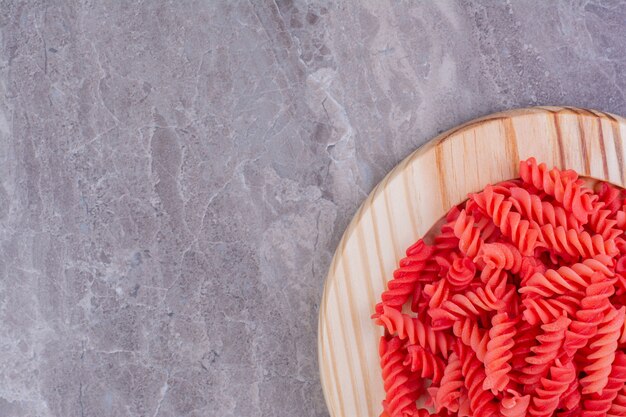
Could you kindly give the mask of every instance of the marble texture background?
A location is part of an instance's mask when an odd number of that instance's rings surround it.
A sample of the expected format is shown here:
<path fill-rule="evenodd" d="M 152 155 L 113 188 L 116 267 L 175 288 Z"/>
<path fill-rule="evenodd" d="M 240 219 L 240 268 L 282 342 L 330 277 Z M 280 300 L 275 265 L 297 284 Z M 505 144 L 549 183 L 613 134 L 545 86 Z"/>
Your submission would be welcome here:
<path fill-rule="evenodd" d="M 161 416 L 327 416 L 315 360 L 317 315 L 324 278 L 335 246 L 357 207 L 380 179 L 406 155 L 438 133 L 477 116 L 504 109 L 543 104 L 575 105 L 626 115 L 626 1 L 482 1 L 318 0 L 234 1 L 0 0 L 0 416 Z"/>

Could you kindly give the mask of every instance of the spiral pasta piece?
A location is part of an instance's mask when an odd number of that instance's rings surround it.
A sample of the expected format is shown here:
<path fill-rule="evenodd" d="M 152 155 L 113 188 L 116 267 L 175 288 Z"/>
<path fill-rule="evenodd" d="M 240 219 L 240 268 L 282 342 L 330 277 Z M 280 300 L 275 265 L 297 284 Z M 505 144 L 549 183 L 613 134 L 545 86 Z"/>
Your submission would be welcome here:
<path fill-rule="evenodd" d="M 436 354 L 440 354 L 444 359 L 448 359 L 448 353 L 451 349 L 450 340 L 447 334 L 435 331 L 432 327 L 422 321 L 419 317 L 415 318 L 409 316 L 395 309 L 389 307 L 385 307 L 384 312 L 379 318 L 382 325 L 386 328 L 389 333 L 394 334 L 401 340 L 408 340 L 410 344 L 417 344 L 425 348 Z"/>
<path fill-rule="evenodd" d="M 487 292 L 492 293 L 496 299 L 503 300 L 507 287 L 508 276 L 507 272 L 501 269 L 493 269 L 487 266 L 483 270 L 480 275 L 480 279 L 484 285 L 484 290 Z"/>
<path fill-rule="evenodd" d="M 417 409 L 415 403 L 418 397 L 418 393 L 420 388 L 420 381 L 410 377 L 403 364 L 405 355 L 405 351 L 402 347 L 402 342 L 399 338 L 395 337 L 389 340 L 382 336 L 379 347 L 379 352 L 384 386 L 386 394 L 386 398 L 383 402 L 384 410 L 392 417 L 398 417 L 413 413 Z"/>
<path fill-rule="evenodd" d="M 569 296 L 563 295 L 547 299 L 541 298 L 525 298 L 522 302 L 525 307 L 523 314 L 526 321 L 532 325 L 540 323 L 546 324 L 554 321 L 565 312 L 568 316 L 573 317 L 580 306 L 580 302 L 575 296 Z"/>
<path fill-rule="evenodd" d="M 483 241 L 480 235 L 480 229 L 474 226 L 475 222 L 473 216 L 468 216 L 465 210 L 462 210 L 456 220 L 454 227 L 454 234 L 459 240 L 459 250 L 468 257 L 474 258 L 478 252 Z"/>
<path fill-rule="evenodd" d="M 590 339 L 596 335 L 598 327 L 606 311 L 610 306 L 609 298 L 613 293 L 614 289 L 613 284 L 616 280 L 609 280 L 601 273 L 594 273 L 591 278 L 591 283 L 585 290 L 585 296 L 581 301 L 581 308 L 575 312 L 575 317 L 566 333 L 563 348 L 565 353 L 570 357 L 574 355 L 577 350 L 585 346 Z"/>
<path fill-rule="evenodd" d="M 433 247 L 436 255 L 446 255 L 453 251 L 458 250 L 459 244 L 459 239 L 454 232 L 454 228 L 460 212 L 459 212 L 452 216 L 448 216 L 446 219 L 446 223 L 441 227 L 441 231 L 434 239 Z"/>
<path fill-rule="evenodd" d="M 575 258 L 577 257 L 590 258 L 599 255 L 605 255 L 614 256 L 619 252 L 614 239 L 605 240 L 602 235 L 598 234 L 591 235 L 586 231 L 578 232 L 573 229 L 566 229 L 560 226 L 556 228 L 548 224 L 541 227 L 541 233 L 540 238 L 542 243 L 558 254 Z"/>
<path fill-rule="evenodd" d="M 610 263 L 610 257 L 598 256 L 592 259 L 587 259 L 580 263 L 576 263 L 570 267 L 566 266 L 561 267 L 557 270 L 549 269 L 543 274 L 537 273 L 527 280 L 526 285 L 522 286 L 519 291 L 521 294 L 530 293 L 534 293 L 544 297 L 548 297 L 570 293 L 576 294 L 581 292 L 590 284 L 591 276 L 597 272 L 601 273 L 608 277 L 612 277 L 614 274 L 607 266 L 607 262 Z"/>
<path fill-rule="evenodd" d="M 444 302 L 441 307 L 429 311 L 433 322 L 433 327 L 438 330 L 449 328 L 453 325 L 454 321 L 464 317 L 477 317 L 483 312 L 495 311 L 499 309 L 505 304 L 489 289 L 478 288 L 474 291 L 466 291 L 465 294 L 455 294 L 451 299 Z"/>
<path fill-rule="evenodd" d="M 539 345 L 529 348 L 534 354 L 526 358 L 527 365 L 522 369 L 522 373 L 519 377 L 519 381 L 523 384 L 531 386 L 540 382 L 541 378 L 545 376 L 555 360 L 558 356 L 565 334 L 567 328 L 571 322 L 571 320 L 562 315 L 558 320 L 549 324 L 545 324 L 541 326 L 542 332 L 537 338 Z"/>
<path fill-rule="evenodd" d="M 611 367 L 606 386 L 601 393 L 597 392 L 592 393 L 583 400 L 582 407 L 583 410 L 582 415 L 586 417 L 602 417 L 606 416 L 619 392 L 623 387 L 626 382 L 626 354 L 620 351 L 616 355 Z"/>
<path fill-rule="evenodd" d="M 610 372 L 610 366 L 614 361 L 620 329 L 624 322 L 624 314 L 626 307 L 623 307 L 619 310 L 613 309 L 608 312 L 598 327 L 596 335 L 592 338 L 589 346 L 591 351 L 588 356 L 588 360 L 591 361 L 584 369 L 587 375 L 580 380 L 582 387 L 582 393 L 585 394 L 596 392 L 602 393 L 608 381 L 608 377 Z"/>
<path fill-rule="evenodd" d="M 504 195 L 496 193 L 492 186 L 487 186 L 483 192 L 471 196 L 478 206 L 486 212 L 493 220 L 494 224 L 500 228 L 501 233 L 511 239 L 523 255 L 531 255 L 535 248 L 535 245 L 539 236 L 539 231 L 535 228 L 531 227 L 531 223 L 527 220 L 522 219 L 519 213 L 511 211 L 513 205 Z"/>
<path fill-rule="evenodd" d="M 514 345 L 514 340 L 516 321 L 509 318 L 507 313 L 498 313 L 492 319 L 492 326 L 489 332 L 489 340 L 485 357 L 485 361 L 486 377 L 483 384 L 484 390 L 491 389 L 494 395 L 504 390 L 509 382 L 509 373 L 512 366 L 508 363 L 512 357 L 511 349 Z"/>
<path fill-rule="evenodd" d="M 449 299 L 450 295 L 449 285 L 447 280 L 442 279 L 434 283 L 425 285 L 424 290 L 425 295 L 429 297 L 429 301 L 428 306 L 432 309 L 440 307 L 445 301 Z"/>
<path fill-rule="evenodd" d="M 475 353 L 477 357 L 481 362 L 485 363 L 485 356 L 487 352 L 487 345 L 489 341 L 489 332 L 481 328 L 478 323 L 468 318 L 464 318 L 454 322 L 453 329 L 454 335 L 460 339 L 462 343 L 471 348 Z"/>
<path fill-rule="evenodd" d="M 592 210 L 592 204 L 598 197 L 592 195 L 591 190 L 584 189 L 581 182 L 577 181 L 577 176 L 567 171 L 560 171 L 556 169 L 549 170 L 545 164 L 538 164 L 534 158 L 530 158 L 520 163 L 520 176 L 525 183 L 531 184 L 539 190 L 543 190 L 557 201 L 579 221 L 585 223 L 589 214 Z"/>
<path fill-rule="evenodd" d="M 617 228 L 618 221 L 614 218 L 612 218 L 612 212 L 608 209 L 602 209 L 605 203 L 596 203 L 594 206 L 594 210 L 590 215 L 588 225 L 593 232 L 599 234 L 604 239 L 610 241 L 623 234 L 623 230 Z"/>
<path fill-rule="evenodd" d="M 468 391 L 469 407 L 472 415 L 489 417 L 498 415 L 498 407 L 495 401 L 494 395 L 489 391 L 482 388 L 485 377 L 485 372 L 482 363 L 477 359 L 475 354 L 471 350 L 464 348 L 459 348 L 459 356 L 461 363 L 461 369 L 465 385 Z"/>
<path fill-rule="evenodd" d="M 510 195 L 509 199 L 517 211 L 528 220 L 540 224 L 549 224 L 555 227 L 560 226 L 569 229 L 581 230 L 581 224 L 576 218 L 568 214 L 565 209 L 550 202 L 542 200 L 538 195 L 532 194 L 526 189 L 519 187 L 515 187 L 510 190 Z"/>
<path fill-rule="evenodd" d="M 376 307 L 376 312 L 375 316 L 381 313 L 383 305 L 390 306 L 399 309 L 405 304 L 414 291 L 416 286 L 422 275 L 427 269 L 428 260 L 433 252 L 433 248 L 427 245 L 421 239 L 406 250 L 406 257 L 401 260 L 399 268 L 394 271 L 393 278 L 388 284 L 388 289 L 381 295 L 382 301 Z"/>
<path fill-rule="evenodd" d="M 461 371 L 461 364 L 458 356 L 454 351 L 450 356 L 442 377 L 440 385 L 437 389 L 435 397 L 436 409 L 438 413 L 444 408 L 451 412 L 457 412 L 459 408 L 459 399 L 461 396 L 461 389 L 464 385 L 463 378 Z"/>
<path fill-rule="evenodd" d="M 519 323 L 518 322 L 517 331 L 514 337 L 514 345 L 511 351 L 512 355 L 511 363 L 513 368 L 512 377 L 516 382 L 520 382 L 519 379 L 520 372 L 526 365 L 526 358 L 531 355 L 533 347 L 538 345 L 537 337 L 540 333 L 540 327 L 531 325 L 527 322 L 523 321 Z"/>
<path fill-rule="evenodd" d="M 523 258 L 518 249 L 514 245 L 500 242 L 496 242 L 494 243 L 486 243 L 482 245 L 476 259 L 481 261 L 485 266 L 486 268 L 510 271 L 511 273 L 518 274 L 521 268 Z"/>
<path fill-rule="evenodd" d="M 537 389 L 537 395 L 532 400 L 528 414 L 533 417 L 544 417 L 551 416 L 553 412 L 557 409 L 561 396 L 567 389 L 571 383 L 576 377 L 576 371 L 572 363 L 563 364 L 557 359 L 554 365 L 550 367 L 549 377 L 541 379 L 541 387 Z"/>
<path fill-rule="evenodd" d="M 420 345 L 409 345 L 407 348 L 407 354 L 403 363 L 403 365 L 410 367 L 411 372 L 418 373 L 422 379 L 431 379 L 433 383 L 438 384 L 442 378 L 445 365 L 442 359 L 430 352 L 426 350 Z"/>

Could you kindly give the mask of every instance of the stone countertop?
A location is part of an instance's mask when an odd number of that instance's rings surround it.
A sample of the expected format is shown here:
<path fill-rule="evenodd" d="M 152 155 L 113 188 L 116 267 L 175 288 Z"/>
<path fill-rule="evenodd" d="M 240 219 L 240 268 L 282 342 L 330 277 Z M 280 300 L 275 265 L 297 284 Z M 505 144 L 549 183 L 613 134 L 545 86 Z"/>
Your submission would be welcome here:
<path fill-rule="evenodd" d="M 381 178 L 406 155 L 438 133 L 477 116 L 521 106 L 564 104 L 626 114 L 626 3 L 622 1 L 343 1 L 88 1 L 0 1 L 0 416 L 164 416 L 327 416 L 316 360 L 317 314 L 325 275 L 338 240 L 358 206 Z"/>

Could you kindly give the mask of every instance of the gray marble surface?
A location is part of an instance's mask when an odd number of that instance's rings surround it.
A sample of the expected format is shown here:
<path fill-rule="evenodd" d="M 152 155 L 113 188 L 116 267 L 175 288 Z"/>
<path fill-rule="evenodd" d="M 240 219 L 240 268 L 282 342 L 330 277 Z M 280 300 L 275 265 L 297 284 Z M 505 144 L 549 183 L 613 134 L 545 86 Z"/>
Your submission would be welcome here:
<path fill-rule="evenodd" d="M 289 1 L 34 1 L 0 0 L 0 416 L 190 416 L 327 416 L 315 360 L 317 315 L 324 278 L 335 247 L 355 210 L 373 187 L 402 158 L 436 134 L 472 118 L 508 108 L 545 104 L 572 104 L 626 115 L 626 3 L 622 1 Z"/>

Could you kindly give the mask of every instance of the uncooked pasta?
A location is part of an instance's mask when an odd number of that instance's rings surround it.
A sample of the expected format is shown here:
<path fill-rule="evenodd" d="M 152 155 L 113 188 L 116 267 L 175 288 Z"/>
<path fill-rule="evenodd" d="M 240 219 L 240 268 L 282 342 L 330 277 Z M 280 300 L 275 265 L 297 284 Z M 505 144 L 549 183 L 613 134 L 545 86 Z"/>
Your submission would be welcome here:
<path fill-rule="evenodd" d="M 468 201 L 451 208 L 438 232 L 427 241 L 421 239 L 407 249 L 373 314 L 373 320 L 385 330 L 378 349 L 386 397 L 382 405 L 382 417 L 431 416 L 519 417 L 524 416 L 626 416 L 626 199 L 621 189 L 603 182 L 591 187 L 572 170 L 551 169 L 531 158 L 520 163 L 520 178 L 485 187 L 482 191 L 468 195 Z"/>

